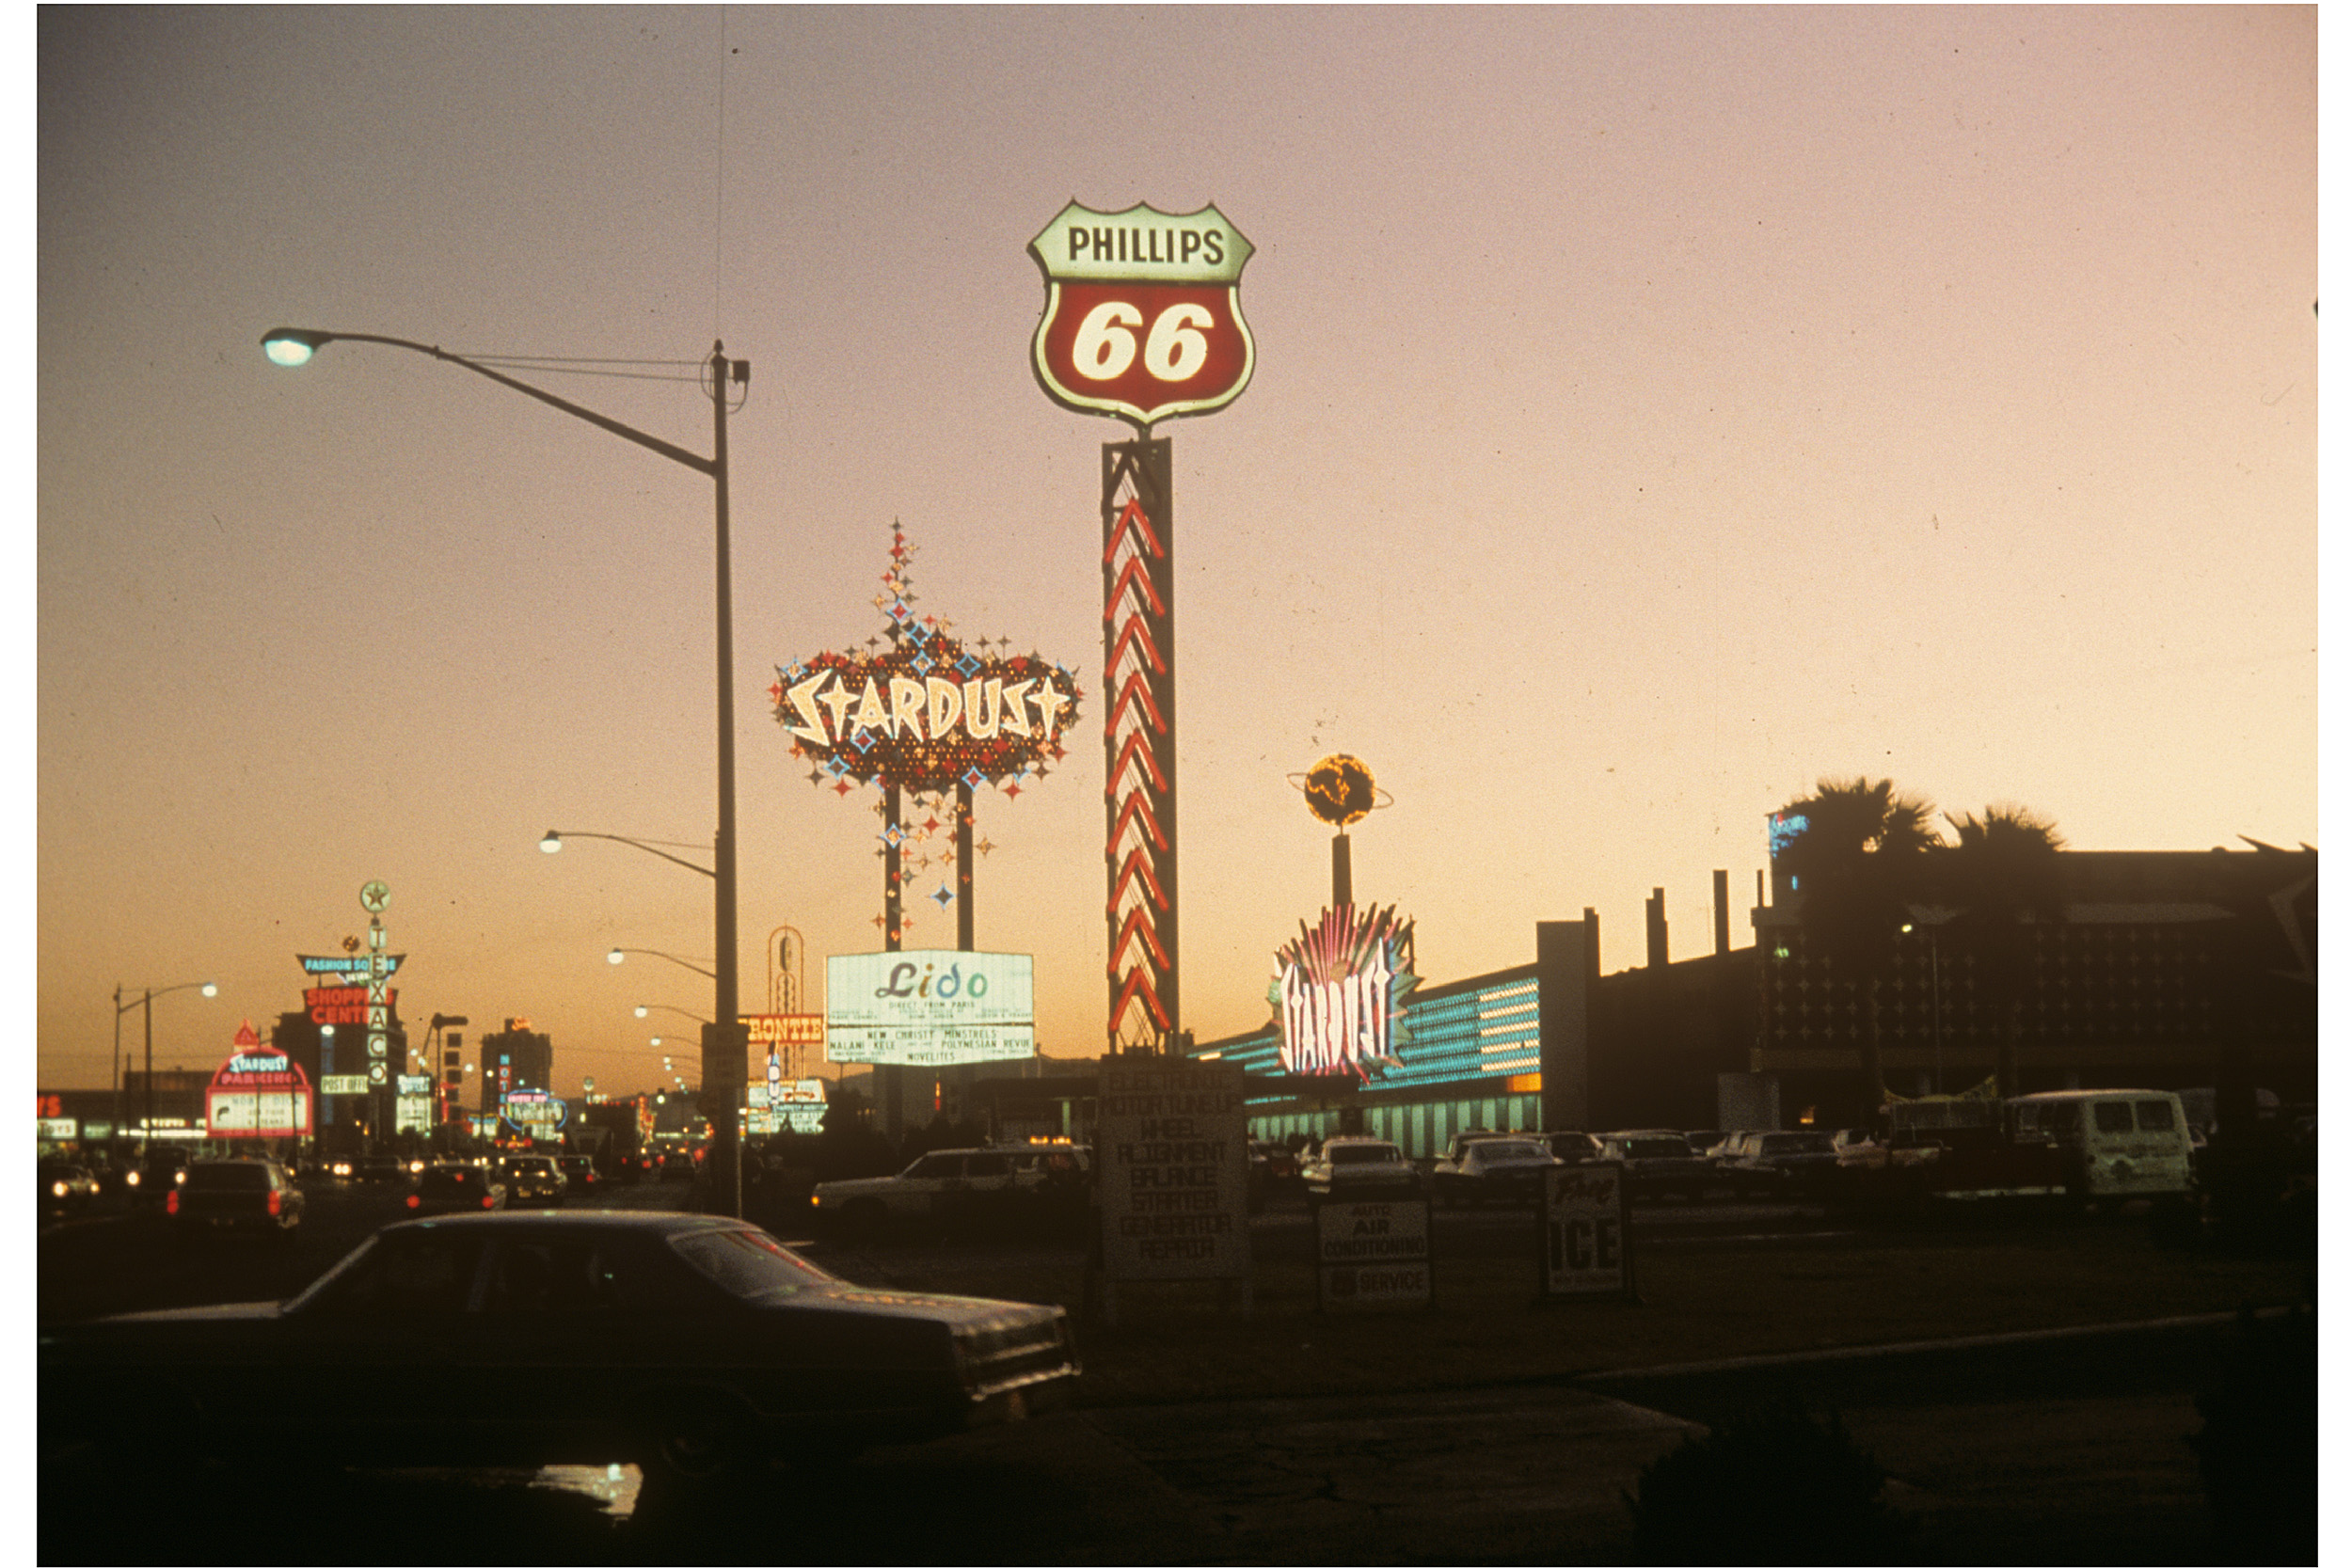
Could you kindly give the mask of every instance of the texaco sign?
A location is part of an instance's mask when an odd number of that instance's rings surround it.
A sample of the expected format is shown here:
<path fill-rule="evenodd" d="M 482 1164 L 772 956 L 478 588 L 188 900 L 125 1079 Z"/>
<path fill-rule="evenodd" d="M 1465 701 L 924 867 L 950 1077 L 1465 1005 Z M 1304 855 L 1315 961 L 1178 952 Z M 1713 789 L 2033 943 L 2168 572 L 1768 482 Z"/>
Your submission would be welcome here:
<path fill-rule="evenodd" d="M 1032 343 L 1032 367 L 1048 396 L 1073 410 L 1115 415 L 1146 429 L 1158 419 L 1210 412 L 1229 404 L 1248 382 L 1254 363 L 1254 343 L 1238 304 L 1238 282 L 1253 247 L 1211 204 L 1190 214 L 1165 214 L 1143 203 L 1112 214 L 1073 202 L 1027 246 L 1045 275 L 1049 297 Z"/>

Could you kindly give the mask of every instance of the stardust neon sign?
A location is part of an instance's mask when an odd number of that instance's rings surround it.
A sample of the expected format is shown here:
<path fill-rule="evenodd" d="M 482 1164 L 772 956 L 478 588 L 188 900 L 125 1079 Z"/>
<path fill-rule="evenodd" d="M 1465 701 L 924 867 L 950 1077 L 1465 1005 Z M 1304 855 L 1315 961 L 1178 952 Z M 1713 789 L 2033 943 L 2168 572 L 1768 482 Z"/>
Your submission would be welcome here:
<path fill-rule="evenodd" d="M 1352 1071 L 1368 1082 L 1375 1065 L 1397 1057 L 1406 995 L 1420 983 L 1414 972 L 1412 922 L 1397 920 L 1394 911 L 1343 906 L 1326 910 L 1315 927 L 1301 925 L 1299 936 L 1277 951 L 1278 976 L 1268 995 L 1281 1024 L 1279 1058 L 1284 1070 L 1301 1075 Z"/>
<path fill-rule="evenodd" d="M 941 631 L 909 628 L 889 651 L 866 657 L 829 652 L 778 672 L 776 715 L 800 750 L 835 778 L 898 785 L 916 792 L 939 791 L 1023 773 L 1045 757 L 1060 755 L 1059 736 L 1078 715 L 1078 684 L 1072 671 L 1031 655 L 984 659 Z"/>

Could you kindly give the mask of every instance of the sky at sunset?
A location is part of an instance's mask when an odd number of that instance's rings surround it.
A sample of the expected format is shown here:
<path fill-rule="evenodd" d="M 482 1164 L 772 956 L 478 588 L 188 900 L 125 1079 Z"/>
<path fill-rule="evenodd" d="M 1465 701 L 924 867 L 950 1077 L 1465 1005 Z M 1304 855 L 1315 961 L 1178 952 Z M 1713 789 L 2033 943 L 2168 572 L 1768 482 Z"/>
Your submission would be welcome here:
<path fill-rule="evenodd" d="M 910 536 L 919 609 L 1077 669 L 1086 707 L 1067 760 L 1011 798 L 981 792 L 977 945 L 1035 956 L 1040 1044 L 1056 1056 L 1099 1052 L 1106 1020 L 1100 449 L 1128 428 L 1051 404 L 1028 368 L 1045 287 L 1025 246 L 1065 205 L 1219 210 L 1256 245 L 1238 292 L 1257 346 L 1254 380 L 1225 411 L 1161 424 L 1174 450 L 1184 1023 L 1205 1040 L 1263 1023 L 1274 951 L 1329 897 L 1328 838 L 1290 781 L 1331 751 L 1361 756 L 1394 802 L 1352 830 L 1357 896 L 1414 918 L 1426 984 L 1534 960 L 1536 922 L 1598 911 L 1606 969 L 1642 961 L 1644 899 L 1662 886 L 1677 959 L 1710 949 L 1709 873 L 1728 870 L 1741 946 L 1771 813 L 1827 776 L 1888 777 L 1952 814 L 2022 802 L 2088 851 L 2318 844 L 2317 19 L 2314 8 L 1190 8 L 41 9 L 39 25 L 38 1082 L 53 1089 L 108 1082 L 118 988 L 218 982 L 154 1005 L 158 1066 L 209 1067 L 302 999 L 296 958 L 366 931 L 360 885 L 385 880 L 404 1017 L 526 1018 L 554 1037 L 557 1091 L 653 1088 L 660 1050 L 711 1003 L 701 975 L 616 945 L 711 961 L 710 882 L 618 843 L 538 851 L 549 828 L 707 846 L 715 826 L 711 484 L 690 470 L 427 356 L 347 342 L 285 371 L 258 348 L 278 324 L 392 335 L 474 354 L 691 363 L 720 340 L 754 372 L 730 427 L 743 998 L 765 1006 L 771 930 L 804 933 L 817 1002 L 824 956 L 880 948 L 876 798 L 813 787 L 769 705 L 777 666 L 871 637 L 894 523 Z M 713 433 L 690 367 L 685 380 L 548 375 L 548 389 L 700 452 Z M 908 946 L 954 946 L 937 864 L 914 873 Z"/>

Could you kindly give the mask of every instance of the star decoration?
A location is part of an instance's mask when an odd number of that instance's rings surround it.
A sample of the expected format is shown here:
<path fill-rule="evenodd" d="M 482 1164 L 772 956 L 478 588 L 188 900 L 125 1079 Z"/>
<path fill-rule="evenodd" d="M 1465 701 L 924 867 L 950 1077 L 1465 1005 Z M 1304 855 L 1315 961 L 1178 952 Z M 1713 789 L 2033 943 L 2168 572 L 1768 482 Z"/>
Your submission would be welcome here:
<path fill-rule="evenodd" d="M 930 896 L 944 910 L 954 898 L 954 894 L 943 884 Z"/>

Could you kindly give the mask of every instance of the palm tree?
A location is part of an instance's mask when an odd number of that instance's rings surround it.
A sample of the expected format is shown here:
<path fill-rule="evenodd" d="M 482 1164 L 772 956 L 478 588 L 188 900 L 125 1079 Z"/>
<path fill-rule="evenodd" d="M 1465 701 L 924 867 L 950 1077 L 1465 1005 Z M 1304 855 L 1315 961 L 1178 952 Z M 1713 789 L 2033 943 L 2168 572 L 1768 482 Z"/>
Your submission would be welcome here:
<path fill-rule="evenodd" d="M 1956 841 L 1936 852 L 1938 890 L 1958 911 L 1948 924 L 1955 942 L 1972 961 L 1975 977 L 1999 1010 L 2000 1031 L 1996 1070 L 1998 1093 L 2004 1098 L 2020 1093 L 2018 1061 L 2024 1006 L 2032 973 L 2036 925 L 2063 922 L 2064 903 L 2060 853 L 2065 844 L 2052 822 L 2020 806 L 1994 806 L 1982 816 L 1950 818 Z"/>
<path fill-rule="evenodd" d="M 1933 807 L 1922 799 L 1898 794 L 1890 781 L 1857 777 L 1850 781 L 1821 780 L 1812 796 L 1790 802 L 1783 812 L 1802 816 L 1805 824 L 1782 854 L 1798 896 L 1798 917 L 1809 952 L 1847 984 L 1864 1004 L 1863 1085 L 1869 1112 L 1874 1116 L 1886 1099 L 1881 1050 L 1880 994 L 1882 982 L 1893 967 L 1896 938 L 1910 918 L 1911 902 L 1922 893 L 1926 856 L 1942 842 L 1931 821 Z"/>

